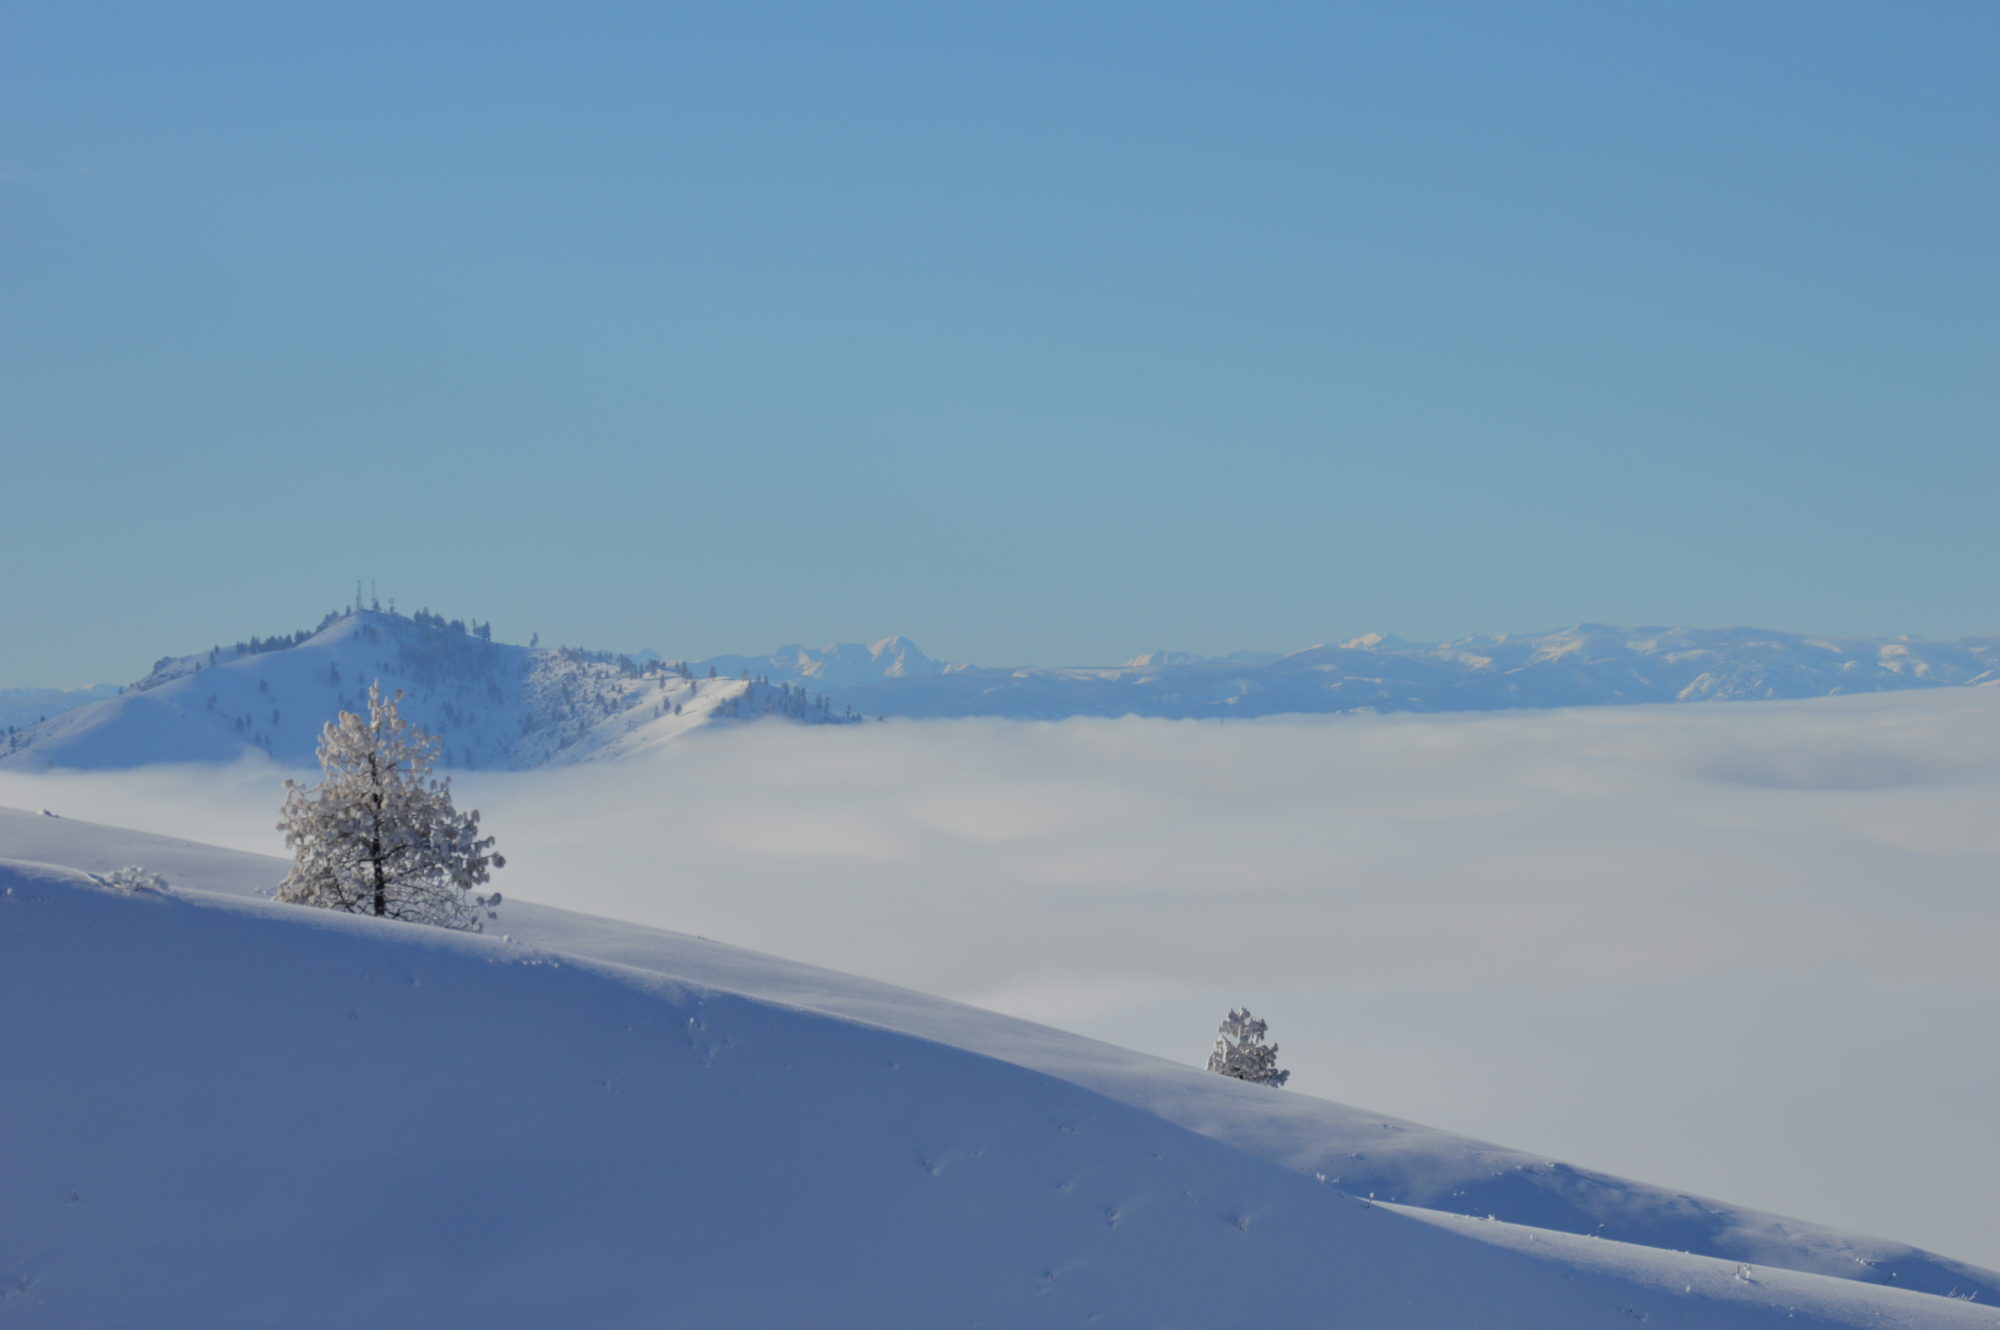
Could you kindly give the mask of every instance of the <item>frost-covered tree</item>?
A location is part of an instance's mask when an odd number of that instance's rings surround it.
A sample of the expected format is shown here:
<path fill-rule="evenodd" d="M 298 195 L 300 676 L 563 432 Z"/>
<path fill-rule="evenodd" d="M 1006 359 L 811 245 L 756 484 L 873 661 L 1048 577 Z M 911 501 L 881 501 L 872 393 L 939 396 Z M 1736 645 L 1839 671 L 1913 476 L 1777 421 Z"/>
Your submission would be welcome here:
<path fill-rule="evenodd" d="M 113 870 L 97 879 L 107 886 L 123 892 L 149 892 L 164 894 L 170 890 L 169 884 L 162 876 L 140 866 L 130 865 Z"/>
<path fill-rule="evenodd" d="M 500 901 L 499 893 L 483 896 L 472 894 L 505 859 L 492 851 L 494 838 L 479 836 L 479 813 L 454 809 L 448 781 L 428 774 L 437 757 L 438 741 L 403 721 L 396 707 L 402 693 L 385 699 L 378 680 L 369 690 L 367 718 L 346 711 L 324 727 L 317 751 L 325 780 L 308 788 L 288 780 L 279 826 L 295 856 L 292 868 L 278 888 L 278 900 L 478 932 Z"/>
<path fill-rule="evenodd" d="M 1266 1044 L 1267 1022 L 1252 1017 L 1248 1009 L 1232 1009 L 1219 1027 L 1217 1041 L 1208 1063 L 1208 1070 L 1234 1078 L 1275 1087 L 1284 1085 L 1290 1073 L 1276 1066 L 1277 1043 Z"/>

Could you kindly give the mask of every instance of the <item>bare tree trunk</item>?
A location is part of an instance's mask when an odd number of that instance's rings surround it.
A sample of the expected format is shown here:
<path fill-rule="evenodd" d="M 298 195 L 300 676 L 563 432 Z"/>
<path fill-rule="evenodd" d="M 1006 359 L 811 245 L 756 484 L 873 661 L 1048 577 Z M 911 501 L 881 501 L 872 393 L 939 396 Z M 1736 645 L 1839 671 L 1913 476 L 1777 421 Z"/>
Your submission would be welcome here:
<path fill-rule="evenodd" d="M 386 915 L 386 878 L 382 837 L 382 809 L 384 800 L 378 758 L 371 754 L 370 759 L 371 774 L 375 779 L 371 825 L 370 851 L 372 859 L 373 881 L 373 914 L 378 917 Z"/>

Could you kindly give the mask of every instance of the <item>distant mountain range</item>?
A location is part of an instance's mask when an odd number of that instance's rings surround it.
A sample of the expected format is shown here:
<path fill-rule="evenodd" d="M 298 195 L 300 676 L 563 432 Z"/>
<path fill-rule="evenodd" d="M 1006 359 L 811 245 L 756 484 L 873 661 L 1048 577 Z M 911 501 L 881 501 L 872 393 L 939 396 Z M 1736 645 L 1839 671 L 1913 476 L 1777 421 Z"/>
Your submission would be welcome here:
<path fill-rule="evenodd" d="M 987 667 L 939 662 L 903 637 L 677 663 L 649 650 L 628 655 L 494 643 L 485 628 L 424 613 L 414 617 L 370 610 L 328 616 L 316 630 L 160 660 L 146 677 L 111 696 L 34 690 L 49 717 L 0 732 L 0 767 L 126 767 L 157 762 L 226 760 L 254 750 L 298 766 L 311 762 L 319 728 L 341 709 L 358 709 L 373 679 L 406 692 L 405 714 L 442 739 L 448 766 L 522 769 L 636 752 L 713 722 L 772 717 L 804 723 L 839 723 L 867 717 L 994 717 L 1024 719 L 1130 715 L 1183 719 L 1260 717 L 1293 713 L 1442 712 L 1669 702 L 1790 699 L 1916 688 L 2000 684 L 2000 637 L 1950 642 L 1836 639 L 1758 629 L 1633 628 L 1588 624 L 1547 633 L 1415 643 L 1377 634 L 1285 654 L 1245 651 L 1218 658 L 1158 650 L 1105 667 Z"/>
<path fill-rule="evenodd" d="M 0 688 L 0 730 L 34 724 L 47 718 L 103 698 L 116 695 L 120 691 L 117 685 L 99 684 L 64 689 L 23 687 L 17 688 Z"/>
<path fill-rule="evenodd" d="M 1055 718 L 1081 715 L 1207 718 L 1309 713 L 1474 711 L 1635 703 L 1791 699 L 1876 691 L 2000 682 L 2000 637 L 1941 642 L 1837 639 L 1759 629 L 1632 628 L 1587 624 L 1552 632 L 1416 644 L 1380 633 L 1285 654 L 1245 651 L 1218 658 L 1158 650 L 1106 667 L 984 667 L 937 663 L 903 637 L 817 649 L 787 646 L 766 657 L 718 657 L 726 672 L 748 667 L 757 675 L 823 687 L 835 703 L 869 716 Z"/>
<path fill-rule="evenodd" d="M 720 655 L 693 663 L 701 672 L 713 667 L 721 675 L 739 675 L 748 670 L 751 675 L 784 680 L 828 690 L 851 688 L 883 681 L 929 677 L 966 668 L 940 663 L 925 655 L 915 644 L 897 635 L 870 644 L 844 643 L 812 649 L 796 644 L 781 647 L 765 656 Z M 645 651 L 640 656 L 655 661 L 662 659 L 655 651 Z"/>

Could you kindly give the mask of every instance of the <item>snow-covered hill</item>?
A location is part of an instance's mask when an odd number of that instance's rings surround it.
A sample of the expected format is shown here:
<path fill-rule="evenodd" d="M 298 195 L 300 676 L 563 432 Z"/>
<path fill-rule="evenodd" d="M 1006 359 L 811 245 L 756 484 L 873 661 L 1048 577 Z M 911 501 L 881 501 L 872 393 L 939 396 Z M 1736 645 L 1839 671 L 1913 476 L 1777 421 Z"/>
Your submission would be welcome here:
<path fill-rule="evenodd" d="M 1550 633 L 1417 644 L 1375 633 L 1337 645 L 1317 645 L 1279 657 L 1248 651 L 1217 659 L 1157 650 L 1110 667 L 949 667 L 862 682 L 828 681 L 834 702 L 864 714 L 918 717 L 979 716 L 1048 719 L 1077 715 L 1201 718 L 1368 711 L 1430 712 L 1712 700 L 1787 699 L 2000 681 L 2000 637 L 1943 642 L 1833 639 L 1758 629 L 1626 628 L 1588 624 Z M 773 668 L 772 678 L 794 677 Z"/>
<path fill-rule="evenodd" d="M 791 682 L 732 678 L 593 652 L 505 645 L 440 618 L 364 611 L 329 617 L 313 632 L 162 659 L 145 677 L 120 693 L 0 737 L 0 765 L 19 767 L 120 768 L 160 762 L 221 761 L 258 751 L 288 765 L 310 765 L 321 727 L 341 710 L 363 711 L 371 681 L 405 692 L 404 717 L 443 740 L 443 764 L 460 768 L 511 769 L 581 761 L 645 749 L 713 721 L 778 716 L 808 723 L 835 723 L 847 718 L 824 699 Z"/>
<path fill-rule="evenodd" d="M 1802 1324 L 1999 1325 L 2000 1276 L 1922 1252 L 1605 1176 L 1328 1102 L 1238 1082 L 949 1002 L 676 934 L 511 901 L 502 917 L 511 941 L 470 939 L 256 902 L 280 862 L 51 817 L 0 812 L 0 857 L 95 873 L 138 862 L 176 884 L 168 898 L 117 896 L 57 869 L 12 866 L 0 900 L 0 1009 L 24 1014 L 0 1090 L 0 1137 L 40 1144 L 0 1204 L 0 1317 L 14 1305 L 38 1325 L 162 1322 L 134 1312 L 141 1299 L 178 1298 L 211 1325 L 297 1323 L 298 1298 L 340 1324 L 396 1310 L 390 1323 L 636 1323 L 673 1309 L 666 1323 L 937 1325 L 1345 1323 L 1424 1325 Z M 1978 1298 L 1978 1303 L 1859 1287 L 1855 1281 Z"/>

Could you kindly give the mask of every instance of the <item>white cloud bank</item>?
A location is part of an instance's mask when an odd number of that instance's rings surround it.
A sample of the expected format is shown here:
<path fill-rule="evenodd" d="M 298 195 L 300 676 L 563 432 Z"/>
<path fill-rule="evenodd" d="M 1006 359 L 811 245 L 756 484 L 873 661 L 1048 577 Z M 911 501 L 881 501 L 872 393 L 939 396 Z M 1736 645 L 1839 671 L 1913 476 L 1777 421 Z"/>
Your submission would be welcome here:
<path fill-rule="evenodd" d="M 457 780 L 512 862 L 499 881 L 506 893 L 688 931 L 960 998 L 1198 1063 L 1224 1007 L 1246 1003 L 1272 1022 L 1293 1087 L 1652 1180 L 1927 1245 L 2000 1266 L 2000 1154 L 1989 1143 L 2000 1056 L 2000 688 L 1784 703 L 1256 722 L 895 722 L 849 729 L 772 726 L 698 736 L 642 762 Z M 0 801 L 277 853 L 275 774 L 245 768 L 69 777 L 0 773 Z"/>

